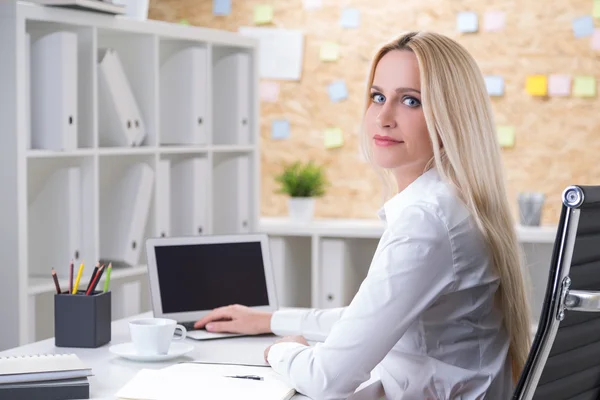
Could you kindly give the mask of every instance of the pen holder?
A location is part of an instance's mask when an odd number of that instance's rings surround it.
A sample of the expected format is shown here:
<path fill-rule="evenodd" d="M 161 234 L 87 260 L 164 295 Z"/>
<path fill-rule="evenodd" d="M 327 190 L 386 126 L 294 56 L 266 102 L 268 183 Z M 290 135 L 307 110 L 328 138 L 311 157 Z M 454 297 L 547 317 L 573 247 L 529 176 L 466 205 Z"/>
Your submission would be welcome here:
<path fill-rule="evenodd" d="M 105 292 L 98 291 L 86 296 L 84 291 L 80 291 L 76 294 L 63 293 L 54 295 L 54 317 L 55 347 L 97 348 L 111 341 L 111 291 Z"/>

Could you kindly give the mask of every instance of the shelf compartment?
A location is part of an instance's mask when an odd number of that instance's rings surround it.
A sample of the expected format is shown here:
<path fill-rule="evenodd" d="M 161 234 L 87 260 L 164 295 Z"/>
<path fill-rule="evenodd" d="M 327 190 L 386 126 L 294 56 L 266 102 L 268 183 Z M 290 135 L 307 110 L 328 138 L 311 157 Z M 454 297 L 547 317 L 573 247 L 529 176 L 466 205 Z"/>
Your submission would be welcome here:
<path fill-rule="evenodd" d="M 25 37 L 27 80 L 28 91 L 26 101 L 26 106 L 28 136 L 27 149 L 45 149 L 59 152 L 79 148 L 92 148 L 95 144 L 96 123 L 95 114 L 95 55 L 96 32 L 95 28 L 39 21 L 27 20 Z"/>
<path fill-rule="evenodd" d="M 310 237 L 296 236 L 269 236 L 269 243 L 270 253 L 277 292 L 278 302 L 280 307 L 311 307 L 311 264 L 312 254 Z"/>

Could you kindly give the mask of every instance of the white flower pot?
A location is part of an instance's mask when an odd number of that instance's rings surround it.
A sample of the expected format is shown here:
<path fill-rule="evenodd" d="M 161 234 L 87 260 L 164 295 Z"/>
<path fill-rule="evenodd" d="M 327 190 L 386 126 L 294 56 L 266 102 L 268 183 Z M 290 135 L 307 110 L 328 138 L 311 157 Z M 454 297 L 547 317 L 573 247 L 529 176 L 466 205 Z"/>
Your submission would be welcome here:
<path fill-rule="evenodd" d="M 288 200 L 288 205 L 289 215 L 292 220 L 298 222 L 307 222 L 311 221 L 314 215 L 315 198 L 309 197 L 290 197 Z"/>

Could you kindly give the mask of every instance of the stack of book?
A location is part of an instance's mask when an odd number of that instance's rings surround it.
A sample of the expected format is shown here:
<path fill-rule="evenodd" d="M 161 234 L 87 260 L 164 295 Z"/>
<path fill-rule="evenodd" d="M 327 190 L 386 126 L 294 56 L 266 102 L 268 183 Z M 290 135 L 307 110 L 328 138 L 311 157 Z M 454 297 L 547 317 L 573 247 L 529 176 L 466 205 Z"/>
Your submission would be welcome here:
<path fill-rule="evenodd" d="M 91 369 L 85 366 L 75 354 L 46 354 L 40 355 L 6 357 L 0 358 L 0 398 L 16 400 L 55 400 L 88 399 L 90 391 L 88 377 L 92 375 Z"/>

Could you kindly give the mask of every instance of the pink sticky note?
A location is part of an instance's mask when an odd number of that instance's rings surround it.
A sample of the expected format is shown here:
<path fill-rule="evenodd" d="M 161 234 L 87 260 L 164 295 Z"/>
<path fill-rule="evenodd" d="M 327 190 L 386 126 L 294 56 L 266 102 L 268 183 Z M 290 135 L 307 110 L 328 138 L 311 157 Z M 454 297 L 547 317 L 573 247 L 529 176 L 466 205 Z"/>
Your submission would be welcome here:
<path fill-rule="evenodd" d="M 591 48 L 594 50 L 600 50 L 600 29 L 596 28 L 595 30 L 594 28 L 594 32 L 591 39 Z"/>
<path fill-rule="evenodd" d="M 569 96 L 571 93 L 571 80 L 570 76 L 558 74 L 554 74 L 549 76 L 548 81 L 548 96 Z"/>
<path fill-rule="evenodd" d="M 493 32 L 500 31 L 504 29 L 506 20 L 506 16 L 505 12 L 495 11 L 490 11 L 485 13 L 484 20 L 484 31 Z"/>
<path fill-rule="evenodd" d="M 260 81 L 259 91 L 261 100 L 267 102 L 275 102 L 278 100 L 280 88 L 279 83 L 270 81 Z"/>

